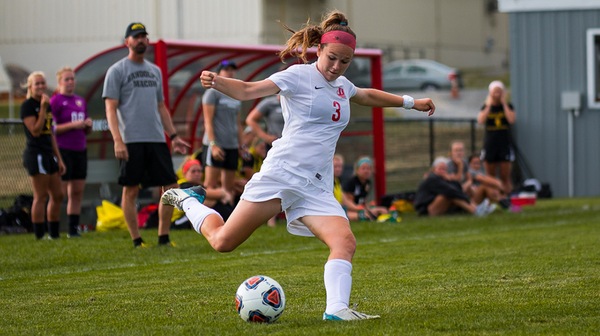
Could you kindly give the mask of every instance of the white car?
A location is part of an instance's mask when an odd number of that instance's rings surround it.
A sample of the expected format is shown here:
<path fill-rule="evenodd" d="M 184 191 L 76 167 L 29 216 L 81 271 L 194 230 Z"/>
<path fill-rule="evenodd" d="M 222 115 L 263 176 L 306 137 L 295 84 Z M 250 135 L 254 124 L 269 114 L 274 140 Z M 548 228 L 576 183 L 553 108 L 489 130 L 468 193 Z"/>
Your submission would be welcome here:
<path fill-rule="evenodd" d="M 384 65 L 383 70 L 383 89 L 387 91 L 400 90 L 429 90 L 450 89 L 452 84 L 452 80 L 456 79 L 458 86 L 462 88 L 462 80 L 460 72 L 456 69 L 432 60 L 422 59 L 412 59 L 394 61 Z M 371 79 L 370 74 L 366 74 L 353 79 L 350 78 L 356 86 L 363 87 L 371 87 Z"/>

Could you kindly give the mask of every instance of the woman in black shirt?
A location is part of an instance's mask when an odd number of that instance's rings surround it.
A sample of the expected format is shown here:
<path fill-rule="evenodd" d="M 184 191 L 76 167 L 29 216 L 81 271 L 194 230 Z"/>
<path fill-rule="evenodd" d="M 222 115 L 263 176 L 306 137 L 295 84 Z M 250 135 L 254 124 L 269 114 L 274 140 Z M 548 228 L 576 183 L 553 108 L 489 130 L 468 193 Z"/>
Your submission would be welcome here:
<path fill-rule="evenodd" d="M 65 168 L 52 130 L 52 116 L 50 112 L 49 98 L 46 92 L 47 88 L 45 76 L 42 72 L 33 72 L 27 77 L 27 98 L 21 106 L 20 115 L 24 125 L 26 140 L 26 145 L 23 155 L 23 163 L 32 181 L 33 193 L 33 200 L 31 215 L 36 238 L 40 239 L 44 236 L 46 229 L 46 218 L 48 222 L 49 238 L 54 239 L 59 238 L 59 231 L 60 209 L 63 197 L 61 189 L 60 175 L 64 174 Z"/>
<path fill-rule="evenodd" d="M 481 157 L 487 175 L 497 177 L 502 181 L 504 194 L 508 195 L 512 192 L 511 169 L 512 161 L 514 161 L 514 155 L 510 130 L 516 119 L 514 108 L 507 100 L 504 86 L 501 81 L 492 81 L 489 86 L 489 93 L 484 106 L 481 109 L 478 116 L 478 123 L 485 125 L 485 133 L 484 146 Z"/>

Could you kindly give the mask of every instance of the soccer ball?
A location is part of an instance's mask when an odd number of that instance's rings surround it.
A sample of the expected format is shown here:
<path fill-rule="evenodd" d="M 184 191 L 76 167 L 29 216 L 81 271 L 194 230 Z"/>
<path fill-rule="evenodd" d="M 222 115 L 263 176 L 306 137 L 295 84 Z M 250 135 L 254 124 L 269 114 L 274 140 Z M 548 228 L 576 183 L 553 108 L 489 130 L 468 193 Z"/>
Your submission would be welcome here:
<path fill-rule="evenodd" d="M 282 288 L 278 282 L 268 276 L 258 275 L 246 279 L 239 287 L 236 293 L 236 310 L 241 318 L 245 321 L 251 322 L 268 323 L 274 323 L 281 315 L 285 308 L 285 295 Z"/>

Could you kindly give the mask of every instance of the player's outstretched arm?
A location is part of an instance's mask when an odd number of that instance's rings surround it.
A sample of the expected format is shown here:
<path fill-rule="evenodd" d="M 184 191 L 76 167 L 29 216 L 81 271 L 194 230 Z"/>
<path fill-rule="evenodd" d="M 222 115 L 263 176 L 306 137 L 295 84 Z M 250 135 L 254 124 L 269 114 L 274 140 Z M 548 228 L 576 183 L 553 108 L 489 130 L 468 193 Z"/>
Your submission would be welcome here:
<path fill-rule="evenodd" d="M 428 116 L 430 116 L 434 114 L 435 110 L 435 106 L 433 102 L 430 98 L 424 98 L 420 99 L 415 99 L 413 109 L 424 112 L 428 112 Z"/>
<path fill-rule="evenodd" d="M 233 78 L 222 77 L 213 72 L 207 71 L 203 71 L 200 76 L 200 82 L 204 88 L 213 88 L 235 99 L 242 101 L 259 98 L 278 93 L 280 90 L 271 80 L 267 79 L 254 82 L 248 82 Z"/>
<path fill-rule="evenodd" d="M 435 105 L 430 98 L 414 99 L 414 105 L 408 100 L 413 98 L 406 96 L 401 96 L 376 89 L 368 88 L 357 88 L 357 94 L 350 100 L 353 102 L 364 106 L 391 107 L 403 107 L 409 109 L 413 109 L 424 112 L 428 112 L 429 117 L 435 112 Z"/>

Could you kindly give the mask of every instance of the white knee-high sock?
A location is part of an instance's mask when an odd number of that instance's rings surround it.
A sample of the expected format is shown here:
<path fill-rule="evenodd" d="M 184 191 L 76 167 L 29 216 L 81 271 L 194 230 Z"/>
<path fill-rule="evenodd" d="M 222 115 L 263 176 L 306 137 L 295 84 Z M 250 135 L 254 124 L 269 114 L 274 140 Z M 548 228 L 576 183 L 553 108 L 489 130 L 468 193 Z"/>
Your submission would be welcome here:
<path fill-rule="evenodd" d="M 182 207 L 196 232 L 201 233 L 201 228 L 202 224 L 206 217 L 212 214 L 215 214 L 222 218 L 218 212 L 213 209 L 206 206 L 193 197 L 189 197 L 182 202 Z"/>
<path fill-rule="evenodd" d="M 346 260 L 338 259 L 332 259 L 325 264 L 324 271 L 324 278 L 327 301 L 326 314 L 333 314 L 349 306 L 349 302 L 352 284 L 352 278 L 351 274 L 352 270 L 352 264 Z"/>

